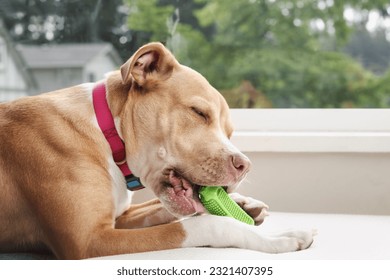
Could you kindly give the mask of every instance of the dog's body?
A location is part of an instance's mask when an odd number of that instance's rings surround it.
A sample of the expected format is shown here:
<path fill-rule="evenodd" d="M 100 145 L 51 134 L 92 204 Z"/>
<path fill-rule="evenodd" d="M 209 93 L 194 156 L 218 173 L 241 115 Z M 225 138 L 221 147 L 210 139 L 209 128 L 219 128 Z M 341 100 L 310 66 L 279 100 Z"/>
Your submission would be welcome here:
<path fill-rule="evenodd" d="M 229 142 L 232 131 L 227 104 L 223 98 L 201 75 L 177 62 L 170 52 L 160 44 L 152 43 L 141 48 L 121 67 L 121 71 L 113 72 L 103 81 L 107 89 L 107 100 L 119 134 L 125 143 L 127 164 L 135 175 L 139 177 L 145 186 L 151 188 L 159 199 L 142 204 L 130 206 L 131 193 L 126 190 L 124 177 L 114 161 L 110 147 L 98 125 L 92 101 L 93 84 L 85 84 L 47 94 L 22 99 L 0 105 L 0 251 L 13 251 L 49 249 L 59 258 L 81 258 L 192 246 L 237 247 L 275 253 L 292 251 L 309 247 L 312 241 L 312 232 L 294 231 L 275 237 L 265 237 L 261 235 L 258 227 L 246 225 L 233 219 L 202 214 L 205 210 L 199 201 L 197 191 L 198 185 L 224 185 L 231 193 L 244 178 L 250 167 L 250 161 Z M 232 193 L 232 198 L 260 224 L 264 218 L 267 207 L 264 203 Z"/>

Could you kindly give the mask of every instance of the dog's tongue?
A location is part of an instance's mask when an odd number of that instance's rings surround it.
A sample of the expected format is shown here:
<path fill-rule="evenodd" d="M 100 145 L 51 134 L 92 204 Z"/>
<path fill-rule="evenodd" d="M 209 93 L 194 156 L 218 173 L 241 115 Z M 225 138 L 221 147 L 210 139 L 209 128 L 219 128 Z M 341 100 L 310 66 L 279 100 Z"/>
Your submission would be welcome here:
<path fill-rule="evenodd" d="M 197 192 L 195 192 L 191 183 L 187 180 L 176 175 L 175 171 L 171 171 L 169 175 L 169 181 L 173 188 L 169 188 L 168 193 L 171 204 L 175 211 L 176 211 L 182 215 L 188 216 L 189 215 L 193 215 L 197 213 L 202 213 L 206 211 L 199 199 Z"/>

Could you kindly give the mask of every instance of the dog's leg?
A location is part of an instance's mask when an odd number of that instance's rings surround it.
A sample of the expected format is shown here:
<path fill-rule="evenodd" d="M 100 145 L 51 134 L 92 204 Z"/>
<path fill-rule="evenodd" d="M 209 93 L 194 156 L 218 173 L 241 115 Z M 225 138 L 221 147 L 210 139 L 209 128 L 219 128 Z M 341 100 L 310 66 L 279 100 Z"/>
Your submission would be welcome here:
<path fill-rule="evenodd" d="M 291 231 L 273 236 L 265 236 L 261 231 L 261 227 L 251 226 L 227 217 L 214 216 L 208 215 L 195 217 L 182 222 L 186 233 L 186 238 L 183 244 L 186 247 L 205 246 L 220 247 L 233 247 L 254 250 L 267 253 L 282 253 L 300 250 L 310 247 L 313 241 L 313 236 L 317 233 L 314 231 Z"/>
<path fill-rule="evenodd" d="M 188 218 L 181 221 L 144 228 L 128 229 L 121 229 L 115 228 L 115 222 L 112 218 L 114 213 L 112 201 L 106 199 L 111 193 L 111 189 L 103 186 L 110 185 L 98 176 L 88 176 L 96 181 L 91 180 L 87 181 L 94 186 L 103 185 L 95 188 L 93 199 L 91 199 L 89 189 L 78 186 L 73 188 L 57 188 L 65 193 L 71 191 L 73 196 L 80 198 L 77 204 L 68 199 L 62 199 L 68 195 L 51 195 L 54 193 L 48 191 L 44 205 L 39 199 L 31 200 L 32 205 L 41 205 L 42 207 L 35 207 L 35 212 L 40 221 L 45 223 L 45 243 L 59 259 L 75 259 L 111 255 L 142 252 L 177 248 L 201 246 L 222 247 L 237 247 L 271 253 L 288 252 L 306 248 L 310 245 L 313 239 L 313 234 L 308 231 L 298 231 L 274 237 L 268 237 L 263 235 L 260 227 L 250 226 L 230 218 L 210 215 L 206 215 Z M 152 209 L 156 207 L 158 213 L 162 208 L 157 201 L 146 203 L 147 207 L 136 207 L 132 209 L 143 212 L 141 216 L 149 212 L 144 209 Z M 126 221 L 121 221 L 121 225 L 126 225 Z M 58 217 L 61 217 L 61 222 L 58 222 Z"/>
<path fill-rule="evenodd" d="M 141 252 L 187 247 L 209 246 L 212 247 L 233 247 L 254 250 L 269 253 L 278 253 L 289 252 L 308 248 L 313 241 L 313 232 L 309 231 L 295 231 L 280 235 L 268 237 L 262 235 L 259 227 L 248 225 L 227 217 L 214 216 L 210 215 L 204 215 L 186 219 L 178 222 L 141 229 L 124 229 L 102 228 L 94 233 L 87 251 L 81 257 L 88 257 Z"/>
<path fill-rule="evenodd" d="M 166 224 L 177 220 L 177 218 L 168 212 L 163 206 L 157 198 L 152 200 L 141 204 L 131 205 L 129 209 L 116 219 L 115 227 L 124 229 L 125 228 L 140 228 L 153 226 L 162 224 Z"/>
<path fill-rule="evenodd" d="M 229 196 L 245 211 L 254 219 L 256 225 L 259 225 L 263 223 L 264 219 L 268 216 L 268 212 L 266 211 L 270 208 L 264 202 L 254 199 L 253 198 L 244 196 L 238 193 L 230 193 Z"/>
<path fill-rule="evenodd" d="M 76 230 L 82 228 L 76 224 L 71 228 L 63 231 L 69 236 L 62 238 L 62 243 L 57 243 L 55 252 L 58 257 L 64 259 L 76 259 L 111 255 L 152 251 L 188 247 L 208 246 L 213 247 L 233 247 L 260 251 L 267 253 L 278 253 L 289 252 L 308 248 L 313 241 L 313 231 L 293 231 L 281 235 L 268 237 L 261 234 L 261 227 L 251 226 L 227 217 L 204 215 L 186 219 L 181 221 L 152 227 L 137 229 L 115 229 L 107 215 L 105 220 L 99 220 L 95 225 L 90 224 L 81 231 Z"/>

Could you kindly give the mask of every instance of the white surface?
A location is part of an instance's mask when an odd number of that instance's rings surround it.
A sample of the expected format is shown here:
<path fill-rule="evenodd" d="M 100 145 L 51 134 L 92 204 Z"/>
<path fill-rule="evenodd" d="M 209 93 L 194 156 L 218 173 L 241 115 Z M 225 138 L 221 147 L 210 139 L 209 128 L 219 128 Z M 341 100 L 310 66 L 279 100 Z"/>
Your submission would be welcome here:
<path fill-rule="evenodd" d="M 235 129 L 232 139 L 233 143 L 243 152 L 336 152 L 349 153 L 353 152 L 364 153 L 381 153 L 390 152 L 390 126 L 388 121 L 390 117 L 390 110 L 386 109 L 271 109 L 231 109 L 231 114 Z"/>
<path fill-rule="evenodd" d="M 309 249 L 296 252 L 281 254 L 267 254 L 253 251 L 231 248 L 187 248 L 134 254 L 120 255 L 102 258 L 103 259 L 118 259 L 123 260 L 130 259 L 143 260 L 147 259 L 166 260 L 183 260 L 196 259 L 200 260 L 231 259 L 238 259 L 243 260 L 247 259 L 302 260 L 358 260 L 369 259 L 371 260 L 390 259 L 390 216 L 348 215 L 326 214 L 272 213 L 262 226 L 265 234 L 292 229 L 317 229 L 318 233 L 313 244 Z"/>
<path fill-rule="evenodd" d="M 243 152 L 332 152 L 337 152 L 348 153 L 352 152 L 367 153 L 386 153 L 390 152 L 390 132 L 290 132 L 260 132 L 256 131 L 248 132 L 238 131 L 233 134 L 231 142 Z"/>
<path fill-rule="evenodd" d="M 390 110 L 388 109 L 230 109 L 232 119 L 236 131 L 274 131 L 309 132 L 327 132 L 331 131 L 336 132 L 390 132 Z"/>

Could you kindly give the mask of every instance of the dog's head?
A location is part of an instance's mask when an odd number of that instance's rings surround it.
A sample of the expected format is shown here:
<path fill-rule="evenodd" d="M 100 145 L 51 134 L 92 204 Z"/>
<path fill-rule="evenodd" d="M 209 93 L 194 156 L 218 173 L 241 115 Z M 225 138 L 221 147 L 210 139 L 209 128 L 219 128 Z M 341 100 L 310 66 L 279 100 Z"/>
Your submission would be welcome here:
<path fill-rule="evenodd" d="M 220 93 L 210 85 L 206 79 L 194 70 L 180 64 L 164 46 L 158 43 L 151 43 L 140 48 L 121 68 L 122 83 L 128 86 L 130 95 L 121 113 L 121 130 L 126 143 L 127 159 L 131 170 L 139 177 L 145 186 L 151 188 L 168 210 L 176 216 L 187 216 L 204 211 L 198 197 L 198 188 L 202 185 L 213 185 L 226 186 L 230 192 L 234 190 L 245 177 L 250 167 L 250 160 L 231 144 L 230 140 L 233 130 L 227 103 Z"/>

